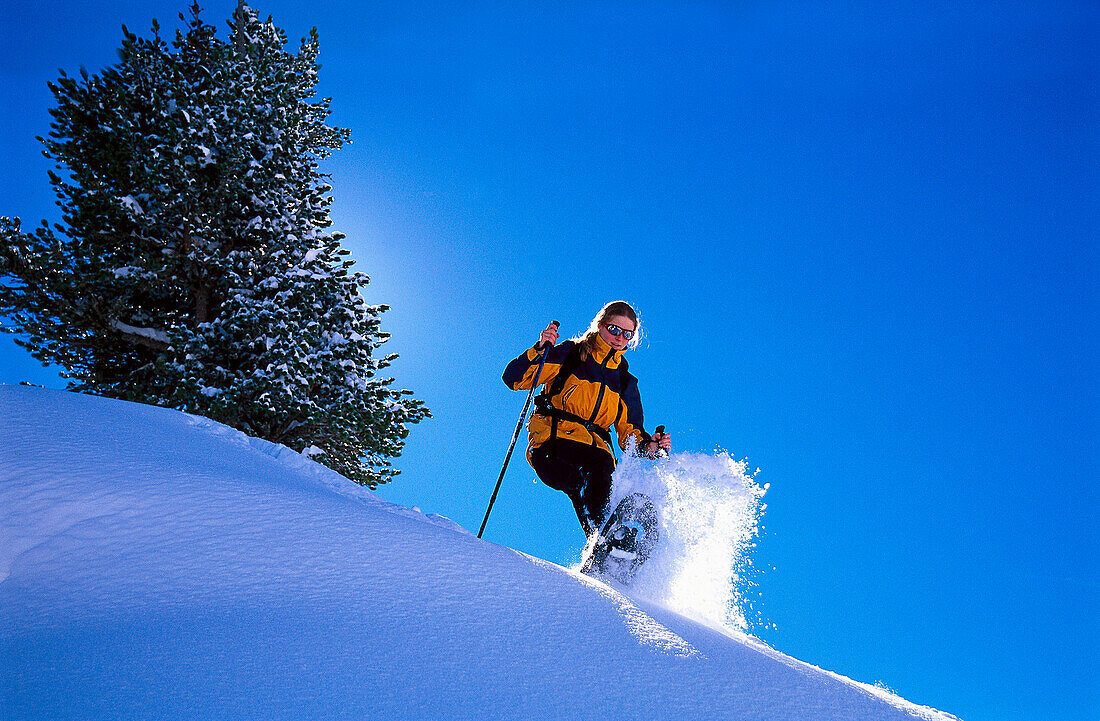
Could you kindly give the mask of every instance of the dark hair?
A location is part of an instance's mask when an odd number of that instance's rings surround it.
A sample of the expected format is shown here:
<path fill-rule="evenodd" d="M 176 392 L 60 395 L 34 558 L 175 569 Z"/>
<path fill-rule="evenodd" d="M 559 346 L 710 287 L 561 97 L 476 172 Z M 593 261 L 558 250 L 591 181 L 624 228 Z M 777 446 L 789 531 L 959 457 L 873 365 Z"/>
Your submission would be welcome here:
<path fill-rule="evenodd" d="M 634 322 L 634 336 L 628 343 L 628 347 L 632 349 L 638 346 L 641 339 L 642 331 L 641 323 L 635 311 L 627 301 L 617 300 L 606 304 L 593 319 L 583 336 L 575 339 L 581 347 L 580 351 L 582 359 L 586 358 L 588 354 L 596 348 L 596 339 L 599 333 L 599 325 L 614 316 L 620 316 L 628 318 Z"/>

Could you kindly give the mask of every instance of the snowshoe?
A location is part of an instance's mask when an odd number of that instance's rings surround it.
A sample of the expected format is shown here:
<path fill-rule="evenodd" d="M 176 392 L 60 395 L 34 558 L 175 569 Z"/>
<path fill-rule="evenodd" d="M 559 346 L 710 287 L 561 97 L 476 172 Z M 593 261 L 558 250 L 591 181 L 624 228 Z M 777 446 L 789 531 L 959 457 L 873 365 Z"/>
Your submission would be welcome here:
<path fill-rule="evenodd" d="M 612 579 L 625 586 L 631 585 L 639 569 L 650 556 L 660 537 L 658 515 L 651 499 L 643 494 L 635 493 L 622 499 L 600 529 L 590 537 L 582 557 L 582 574 Z"/>

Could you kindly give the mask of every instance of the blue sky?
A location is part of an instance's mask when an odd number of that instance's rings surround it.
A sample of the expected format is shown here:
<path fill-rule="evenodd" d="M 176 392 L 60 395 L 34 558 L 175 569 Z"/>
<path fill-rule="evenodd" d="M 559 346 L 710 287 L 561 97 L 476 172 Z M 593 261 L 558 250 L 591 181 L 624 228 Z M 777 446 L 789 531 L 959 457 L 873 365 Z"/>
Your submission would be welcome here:
<path fill-rule="evenodd" d="M 1100 11 L 1093 3 L 586 3 L 580 4 L 290 3 L 256 4 L 296 40 L 315 25 L 321 34 L 322 93 L 333 97 L 333 122 L 353 130 L 353 143 L 331 159 L 335 225 L 371 280 L 367 300 L 392 305 L 383 323 L 400 358 L 390 370 L 434 411 L 410 436 L 398 480 L 379 494 L 478 528 L 524 398 L 505 389 L 499 374 L 551 318 L 575 335 L 605 301 L 628 298 L 641 313 L 647 337 L 629 359 L 641 385 L 648 426 L 667 424 L 679 450 L 726 450 L 762 469 L 758 479 L 770 484 L 764 534 L 756 552 L 758 633 L 783 652 L 975 721 L 1084 718 L 1100 704 L 1097 371 L 1100 103 L 1097 51 Z M 185 3 L 61 3 L 47 12 L 26 3 L 3 4 L 0 71 L 0 212 L 33 225 L 56 210 L 35 136 L 48 133 L 49 82 L 60 68 L 96 70 L 114 61 L 122 24 L 143 33 L 154 16 L 171 29 Z M 490 521 L 486 538 L 560 563 L 575 561 L 581 541 L 565 497 L 535 483 L 532 470 L 515 458 Z M 0 381 L 62 384 L 6 338 L 0 339 Z M 206 20 L 222 25 L 236 3 L 208 2 Z"/>

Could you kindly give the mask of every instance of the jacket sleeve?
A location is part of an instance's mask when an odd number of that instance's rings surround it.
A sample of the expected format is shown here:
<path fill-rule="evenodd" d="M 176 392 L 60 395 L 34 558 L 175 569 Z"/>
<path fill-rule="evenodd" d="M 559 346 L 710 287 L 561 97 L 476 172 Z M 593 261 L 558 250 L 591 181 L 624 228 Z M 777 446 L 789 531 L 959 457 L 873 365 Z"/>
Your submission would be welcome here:
<path fill-rule="evenodd" d="M 616 426 L 620 448 L 625 451 L 628 446 L 629 438 L 634 437 L 639 447 L 650 441 L 650 435 L 643 430 L 643 413 L 637 381 L 633 376 L 628 376 L 627 383 L 621 393 L 621 401 L 622 407 Z"/>
<path fill-rule="evenodd" d="M 502 378 L 505 384 L 513 390 L 528 390 L 541 384 L 550 382 L 557 374 L 569 351 L 575 344 L 571 341 L 565 341 L 550 348 L 546 362 L 536 383 L 535 375 L 537 371 L 541 356 L 541 352 L 534 347 L 529 348 L 526 352 L 510 362 L 504 372 Z"/>

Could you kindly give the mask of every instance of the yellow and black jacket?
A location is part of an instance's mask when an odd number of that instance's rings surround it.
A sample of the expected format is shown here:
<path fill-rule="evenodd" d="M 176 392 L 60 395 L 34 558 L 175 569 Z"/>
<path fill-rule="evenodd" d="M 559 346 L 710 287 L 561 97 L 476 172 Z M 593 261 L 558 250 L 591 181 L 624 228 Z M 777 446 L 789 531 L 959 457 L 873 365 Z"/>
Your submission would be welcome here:
<path fill-rule="evenodd" d="M 596 336 L 597 349 L 582 361 L 574 350 L 574 341 L 565 341 L 551 348 L 541 374 L 536 381 L 541 352 L 534 347 L 508 364 L 503 375 L 504 382 L 514 390 L 527 390 L 542 384 L 547 384 L 529 424 L 529 457 L 531 450 L 544 444 L 551 436 L 600 448 L 615 458 L 609 445 L 611 427 L 615 426 L 620 447 L 625 451 L 629 437 L 635 437 L 639 445 L 650 440 L 642 425 L 643 413 L 636 379 L 626 370 L 627 365 L 621 351 L 616 351 Z M 556 379 L 564 365 L 567 377 Z"/>

